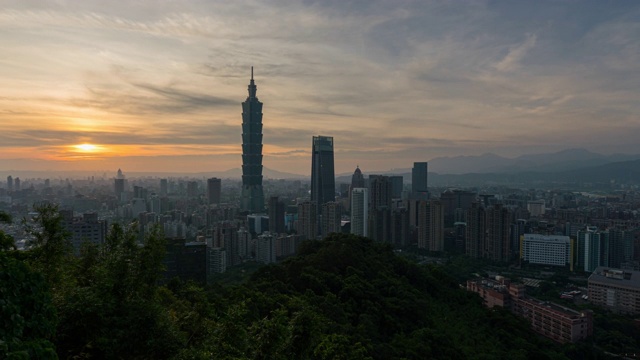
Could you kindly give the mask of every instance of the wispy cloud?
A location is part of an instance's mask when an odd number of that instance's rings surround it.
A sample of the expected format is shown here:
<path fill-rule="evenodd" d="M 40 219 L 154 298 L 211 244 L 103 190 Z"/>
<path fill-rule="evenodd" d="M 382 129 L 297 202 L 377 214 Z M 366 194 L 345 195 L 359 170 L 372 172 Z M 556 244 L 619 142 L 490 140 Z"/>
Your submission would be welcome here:
<path fill-rule="evenodd" d="M 527 34 L 526 38 L 524 42 L 515 46 L 509 48 L 507 55 L 494 66 L 499 71 L 514 71 L 520 66 L 522 61 L 530 50 L 535 46 L 537 38 L 535 34 Z"/>

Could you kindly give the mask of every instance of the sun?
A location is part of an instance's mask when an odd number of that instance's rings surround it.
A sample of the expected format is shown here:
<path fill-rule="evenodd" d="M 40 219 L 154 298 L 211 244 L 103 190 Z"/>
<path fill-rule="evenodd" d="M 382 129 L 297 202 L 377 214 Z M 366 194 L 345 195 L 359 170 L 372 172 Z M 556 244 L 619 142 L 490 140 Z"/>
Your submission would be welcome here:
<path fill-rule="evenodd" d="M 86 143 L 82 143 L 84 144 L 73 145 L 76 151 L 88 153 L 92 153 L 97 152 L 101 150 L 101 147 L 97 145 Z"/>

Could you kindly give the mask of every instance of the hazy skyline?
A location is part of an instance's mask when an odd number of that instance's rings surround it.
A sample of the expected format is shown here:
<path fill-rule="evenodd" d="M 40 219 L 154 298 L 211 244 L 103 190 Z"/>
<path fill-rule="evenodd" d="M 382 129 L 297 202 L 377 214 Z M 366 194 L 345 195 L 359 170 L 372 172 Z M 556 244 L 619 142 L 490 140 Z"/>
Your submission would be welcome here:
<path fill-rule="evenodd" d="M 241 166 L 241 102 L 246 99 L 251 65 L 254 69 L 259 98 L 264 104 L 264 167 L 298 174 L 310 174 L 312 135 L 333 136 L 336 173 L 352 171 L 358 165 L 365 171 L 411 167 L 414 161 L 426 161 L 439 156 L 475 155 L 490 152 L 509 157 L 579 147 L 603 153 L 640 153 L 640 3 L 633 1 L 475 1 L 471 2 L 381 1 L 149 1 L 127 2 L 82 1 L 0 1 L 0 167 L 4 170 L 102 170 L 187 172 L 220 171 Z"/>

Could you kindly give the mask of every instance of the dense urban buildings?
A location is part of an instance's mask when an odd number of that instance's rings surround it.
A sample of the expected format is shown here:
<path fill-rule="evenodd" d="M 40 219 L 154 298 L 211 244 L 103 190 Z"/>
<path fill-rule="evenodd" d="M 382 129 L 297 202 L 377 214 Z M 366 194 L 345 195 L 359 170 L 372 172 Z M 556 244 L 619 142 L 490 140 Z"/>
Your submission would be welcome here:
<path fill-rule="evenodd" d="M 263 137 L 262 108 L 263 104 L 258 99 L 256 95 L 257 89 L 253 76 L 253 68 L 252 66 L 250 83 L 248 87 L 248 97 L 242 104 L 242 117 L 243 121 L 242 126 L 242 181 L 241 208 L 243 211 L 254 212 L 260 212 L 264 210 L 265 203 L 262 183 L 263 179 L 262 172 L 263 168 L 262 163 L 263 158 L 262 151 L 263 147 L 262 143 Z"/>

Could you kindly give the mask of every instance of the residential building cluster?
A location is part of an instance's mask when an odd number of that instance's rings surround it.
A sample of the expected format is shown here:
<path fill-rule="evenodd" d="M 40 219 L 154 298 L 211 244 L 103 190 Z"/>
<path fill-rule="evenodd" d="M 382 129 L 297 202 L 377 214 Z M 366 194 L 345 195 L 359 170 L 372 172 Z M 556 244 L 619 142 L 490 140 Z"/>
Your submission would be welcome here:
<path fill-rule="evenodd" d="M 497 275 L 496 280 L 490 279 L 467 280 L 466 290 L 479 294 L 486 306 L 491 308 L 496 306 L 506 308 L 516 315 L 524 318 L 530 323 L 533 330 L 540 334 L 560 343 L 572 343 L 585 339 L 593 334 L 593 312 L 589 310 L 577 311 L 552 302 L 542 301 L 526 295 L 525 285 L 512 283 L 507 279 Z"/>

